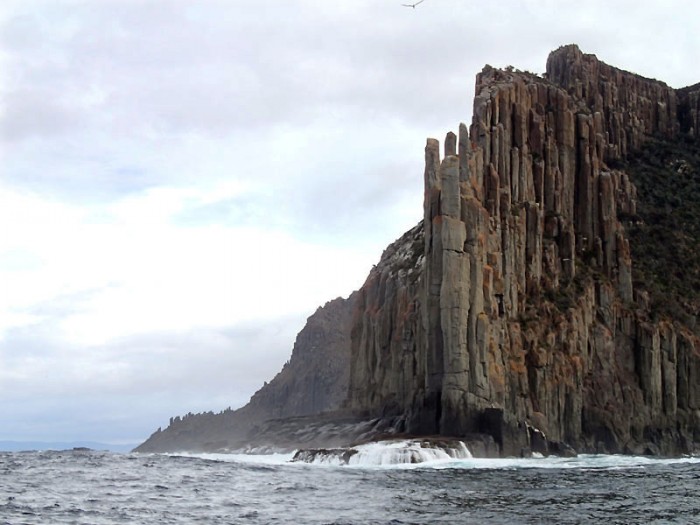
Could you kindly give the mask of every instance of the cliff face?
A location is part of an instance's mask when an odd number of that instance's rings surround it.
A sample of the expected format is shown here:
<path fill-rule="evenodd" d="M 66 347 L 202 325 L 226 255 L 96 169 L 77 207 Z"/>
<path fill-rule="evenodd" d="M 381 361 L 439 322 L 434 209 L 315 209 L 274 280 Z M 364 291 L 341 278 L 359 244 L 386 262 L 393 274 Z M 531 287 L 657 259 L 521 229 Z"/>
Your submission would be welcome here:
<path fill-rule="evenodd" d="M 347 299 L 338 298 L 329 302 L 309 317 L 306 324 L 297 336 L 290 360 L 272 381 L 253 395 L 247 408 L 265 419 L 295 416 L 305 416 L 338 409 L 346 399 L 349 380 L 350 358 L 349 350 L 352 315 L 355 304 L 355 293 Z"/>
<path fill-rule="evenodd" d="M 472 124 L 446 136 L 442 161 L 437 140 L 429 139 L 426 148 L 424 222 L 389 248 L 360 291 L 352 338 L 352 364 L 348 406 L 373 417 L 400 417 L 399 431 L 424 434 L 463 435 L 477 431 L 491 434 L 507 455 L 529 448 L 546 452 L 565 443 L 587 451 L 677 453 L 692 450 L 700 440 L 700 342 L 690 327 L 655 313 L 645 282 L 634 282 L 627 230 L 638 218 L 636 186 L 623 167 L 626 160 L 645 148 L 649 139 L 698 143 L 698 86 L 676 91 L 664 84 L 613 68 L 569 45 L 549 55 L 546 80 L 527 73 L 486 68 L 478 75 Z"/>
<path fill-rule="evenodd" d="M 700 83 L 678 90 L 679 118 L 679 124 L 682 132 L 686 132 L 689 136 L 694 137 L 697 142 L 700 142 Z"/>
<path fill-rule="evenodd" d="M 500 454 L 517 455 L 527 451 L 568 453 L 571 445 L 580 451 L 677 454 L 700 449 L 700 257 L 700 84 L 680 89 L 608 66 L 573 46 L 564 46 L 550 55 L 545 78 L 522 72 L 486 67 L 477 77 L 472 124 L 446 136 L 442 156 L 438 141 L 428 138 L 425 154 L 423 221 L 387 248 L 362 288 L 347 300 L 333 300 L 314 314 L 297 338 L 290 363 L 241 410 L 174 418 L 167 429 L 155 433 L 137 451 L 224 450 L 254 445 L 334 446 L 388 432 L 468 437 L 490 455 L 496 442 Z"/>
<path fill-rule="evenodd" d="M 172 418 L 167 428 L 156 432 L 135 450 L 142 452 L 194 450 L 217 451 L 236 449 L 261 443 L 258 434 L 262 432 L 263 422 L 270 419 L 306 416 L 339 409 L 347 394 L 350 363 L 350 336 L 352 315 L 356 293 L 345 299 L 339 298 L 329 302 L 309 317 L 306 324 L 297 336 L 290 359 L 279 373 L 252 396 L 248 404 L 237 410 L 227 410 L 221 413 L 189 414 L 183 417 Z M 270 445 L 280 441 L 279 436 L 272 436 L 265 442 Z"/>

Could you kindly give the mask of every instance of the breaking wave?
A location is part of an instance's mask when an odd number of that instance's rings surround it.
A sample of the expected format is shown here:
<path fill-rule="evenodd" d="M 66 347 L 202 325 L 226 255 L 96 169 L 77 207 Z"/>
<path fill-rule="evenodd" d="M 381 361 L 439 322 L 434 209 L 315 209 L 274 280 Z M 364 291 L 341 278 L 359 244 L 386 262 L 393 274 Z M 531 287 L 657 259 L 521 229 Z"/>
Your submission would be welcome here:
<path fill-rule="evenodd" d="M 411 464 L 444 461 L 450 461 L 456 459 L 472 458 L 472 455 L 465 444 L 461 441 L 456 441 L 446 446 L 425 446 L 425 443 L 416 441 L 401 441 L 397 442 L 382 442 L 372 443 L 355 447 L 357 453 L 351 456 L 349 461 L 349 465 L 384 465 Z"/>
<path fill-rule="evenodd" d="M 500 458 L 474 458 L 465 443 L 457 440 L 438 444 L 417 440 L 396 440 L 375 442 L 344 448 L 318 449 L 303 449 L 283 454 L 191 454 L 196 457 L 218 461 L 265 465 L 305 465 L 368 468 L 376 467 L 406 469 L 416 468 L 441 470 L 448 469 L 511 470 L 532 469 L 611 470 L 639 469 L 656 466 L 700 465 L 700 455 L 671 458 L 644 456 L 581 454 L 575 457 L 559 457 L 555 456 L 523 458 L 512 457 Z"/>
<path fill-rule="evenodd" d="M 359 466 L 378 466 L 411 465 L 451 461 L 458 459 L 465 459 L 473 457 L 466 445 L 461 441 L 440 442 L 424 440 L 402 440 L 398 441 L 383 441 L 364 444 L 348 448 L 330 449 L 310 449 L 297 451 L 291 461 L 315 464 Z"/>

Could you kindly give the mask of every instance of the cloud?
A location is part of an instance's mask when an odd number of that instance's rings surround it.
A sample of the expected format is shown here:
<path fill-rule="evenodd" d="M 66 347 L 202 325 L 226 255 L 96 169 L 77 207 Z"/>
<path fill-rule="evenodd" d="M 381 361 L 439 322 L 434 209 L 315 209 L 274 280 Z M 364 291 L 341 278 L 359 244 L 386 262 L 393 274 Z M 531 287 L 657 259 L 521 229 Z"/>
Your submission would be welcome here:
<path fill-rule="evenodd" d="M 679 87 L 699 81 L 693 67 L 700 41 L 692 21 L 700 16 L 697 2 L 684 0 L 639 6 L 632 2 L 511 1 L 486 3 L 426 0 L 418 9 L 404 9 L 398 1 L 243 0 L 237 1 L 5 1 L 0 8 L 0 287 L 0 418 L 25 438 L 52 437 L 144 436 L 170 415 L 239 405 L 288 358 L 294 334 L 317 305 L 358 288 L 385 246 L 421 219 L 423 147 L 427 136 L 439 138 L 470 118 L 475 74 L 487 63 L 542 72 L 548 51 L 572 41 L 606 61 Z"/>
<path fill-rule="evenodd" d="M 0 406 L 0 416 L 7 424 L 5 432 L 9 439 L 29 439 L 29 426 L 55 438 L 76 439 L 69 433 L 70 428 L 90 428 L 94 438 L 117 440 L 141 439 L 159 424 L 165 425 L 169 416 L 178 413 L 207 411 L 239 406 L 260 386 L 259 377 L 271 378 L 289 356 L 289 342 L 300 328 L 303 319 L 293 316 L 267 319 L 263 322 L 146 334 L 120 338 L 103 345 L 77 345 L 58 341 L 49 333 L 16 329 L 0 343 L 3 366 L 0 370 L 3 402 Z M 110 419 L 122 419 L 123 429 L 95 432 L 95 424 L 108 425 Z M 63 435 L 56 435 L 57 420 L 61 422 L 57 427 L 65 427 Z"/>
<path fill-rule="evenodd" d="M 39 320 L 48 313 L 64 312 L 57 326 L 69 340 L 95 343 L 122 334 L 200 325 L 224 325 L 235 319 L 258 319 L 308 310 L 325 301 L 327 292 L 335 289 L 335 295 L 346 295 L 359 285 L 374 258 L 350 248 L 328 247 L 301 239 L 271 225 L 213 223 L 197 227 L 177 227 L 189 203 L 200 209 L 212 198 L 208 191 L 162 187 L 100 207 L 98 221 L 92 208 L 76 208 L 6 191 L 0 198 L 0 221 L 10 225 L 13 221 L 23 226 L 0 240 L 0 257 L 10 258 L 18 251 L 43 263 L 33 270 L 14 271 L 0 300 L 0 311 Z M 228 190 L 234 195 L 242 191 L 230 186 L 217 187 L 219 196 Z M 69 313 L 64 310 L 66 303 L 81 306 Z M 339 268 L 345 269 L 341 277 L 336 273 Z"/>

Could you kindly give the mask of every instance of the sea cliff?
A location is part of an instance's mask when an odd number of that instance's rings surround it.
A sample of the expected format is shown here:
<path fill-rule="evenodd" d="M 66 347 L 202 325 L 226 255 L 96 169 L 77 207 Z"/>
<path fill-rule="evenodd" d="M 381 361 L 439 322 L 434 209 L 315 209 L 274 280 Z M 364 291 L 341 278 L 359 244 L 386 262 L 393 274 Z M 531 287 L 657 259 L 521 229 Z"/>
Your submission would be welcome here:
<path fill-rule="evenodd" d="M 676 454 L 693 450 L 700 436 L 700 360 L 697 333 L 672 319 L 654 317 L 645 282 L 635 283 L 625 220 L 637 217 L 638 194 L 632 177 L 620 167 L 652 138 L 671 141 L 684 137 L 697 141 L 692 122 L 697 122 L 697 91 L 676 91 L 664 84 L 613 68 L 569 45 L 550 54 L 545 79 L 523 72 L 486 68 L 478 75 L 471 127 L 460 125 L 458 134 L 447 133 L 441 158 L 438 141 L 428 138 L 425 154 L 425 191 L 422 254 L 401 259 L 383 258 L 359 293 L 360 310 L 353 331 L 350 406 L 371 416 L 401 416 L 403 432 L 460 436 L 474 431 L 492 434 L 506 455 L 528 449 L 547 453 L 565 444 L 584 451 Z M 399 269 L 405 260 L 415 261 L 411 269 Z"/>
<path fill-rule="evenodd" d="M 700 300 L 693 286 L 700 282 L 697 258 L 700 196 L 700 85 L 676 90 L 660 82 L 614 68 L 570 44 L 551 53 L 544 77 L 511 69 L 501 70 L 487 66 L 477 75 L 472 123 L 446 135 L 443 146 L 429 138 L 425 150 L 423 221 L 390 246 L 353 299 L 354 307 L 337 326 L 347 327 L 347 344 L 337 350 L 347 352 L 347 394 L 325 406 L 345 416 L 372 422 L 368 429 L 406 435 L 486 436 L 496 444 L 500 454 L 595 452 L 677 454 L 697 451 L 700 441 L 700 343 L 697 324 Z M 270 401 L 256 411 L 276 417 L 297 415 L 284 400 L 308 396 L 288 391 L 276 401 L 262 389 L 256 396 Z M 687 190 L 669 205 L 649 205 L 670 179 Z M 686 209 L 683 221 L 666 221 Z M 297 382 L 295 388 L 307 392 L 309 382 Z M 191 430 L 204 433 L 204 420 Z"/>

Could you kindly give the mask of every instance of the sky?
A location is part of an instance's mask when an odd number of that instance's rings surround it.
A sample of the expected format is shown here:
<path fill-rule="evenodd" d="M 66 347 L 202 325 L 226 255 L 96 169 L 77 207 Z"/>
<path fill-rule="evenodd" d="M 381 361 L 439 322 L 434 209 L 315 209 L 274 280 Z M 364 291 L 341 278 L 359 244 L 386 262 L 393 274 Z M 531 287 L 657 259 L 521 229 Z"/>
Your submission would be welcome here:
<path fill-rule="evenodd" d="M 475 76 L 485 64 L 543 72 L 549 51 L 569 42 L 613 65 L 681 87 L 700 81 L 698 68 L 700 2 L 690 1 L 519 1 L 425 0 L 413 10 L 398 0 L 172 0 L 4 1 L 0 5 L 0 440 L 141 442 L 173 415 L 239 407 L 288 360 L 296 334 L 319 305 L 359 288 L 384 248 L 422 217 L 423 150 L 426 137 L 439 137 L 470 120 Z"/>

